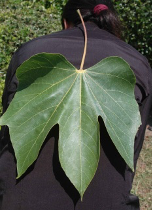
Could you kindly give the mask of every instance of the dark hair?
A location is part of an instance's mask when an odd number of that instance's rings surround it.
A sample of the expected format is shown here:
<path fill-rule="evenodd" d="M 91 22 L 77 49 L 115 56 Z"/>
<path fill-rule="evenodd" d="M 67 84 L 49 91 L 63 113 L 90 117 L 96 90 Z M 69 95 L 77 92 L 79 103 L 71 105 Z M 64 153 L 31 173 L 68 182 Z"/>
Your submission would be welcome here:
<path fill-rule="evenodd" d="M 98 27 L 107 31 L 111 33 L 120 38 L 122 37 L 121 27 L 121 23 L 118 17 L 111 1 L 109 0 L 69 0 L 65 6 L 63 10 L 62 17 L 62 25 L 63 23 L 63 19 L 66 19 L 67 22 L 72 24 L 75 26 L 81 23 L 81 21 L 77 12 L 77 9 L 80 9 L 80 11 L 85 22 L 90 21 L 95 23 Z M 107 6 L 109 8 L 106 10 L 101 11 L 99 14 L 94 14 L 93 10 L 96 5 L 98 5 L 99 4 L 103 4 Z"/>

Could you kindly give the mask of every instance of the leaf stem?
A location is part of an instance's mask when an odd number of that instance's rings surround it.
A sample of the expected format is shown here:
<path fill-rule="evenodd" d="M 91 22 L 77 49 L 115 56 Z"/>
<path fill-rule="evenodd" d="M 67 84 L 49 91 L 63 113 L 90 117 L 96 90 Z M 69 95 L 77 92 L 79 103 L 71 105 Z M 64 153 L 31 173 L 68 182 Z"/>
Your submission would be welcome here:
<path fill-rule="evenodd" d="M 85 39 L 84 50 L 82 59 L 81 63 L 80 70 L 83 70 L 85 60 L 87 48 L 87 32 L 84 21 L 79 9 L 77 11 L 81 20 L 83 26 Z"/>

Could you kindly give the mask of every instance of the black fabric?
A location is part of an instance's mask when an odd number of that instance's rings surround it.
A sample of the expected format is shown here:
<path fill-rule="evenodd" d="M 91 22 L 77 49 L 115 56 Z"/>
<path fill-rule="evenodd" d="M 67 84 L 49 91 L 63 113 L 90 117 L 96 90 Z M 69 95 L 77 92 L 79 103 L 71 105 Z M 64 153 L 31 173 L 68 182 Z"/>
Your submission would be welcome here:
<path fill-rule="evenodd" d="M 75 210 L 139 210 L 139 198 L 130 194 L 134 174 L 126 165 L 113 144 L 105 128 L 103 121 L 99 117 L 100 126 L 102 130 L 100 139 L 101 145 L 101 155 L 97 171 L 90 185 L 84 195 L 83 202 L 80 201 L 79 195 L 64 173 L 60 165 L 58 157 L 58 127 L 57 125 L 51 130 L 44 143 L 37 160 L 19 180 L 16 180 L 16 163 L 13 150 L 9 138 L 8 130 L 4 125 L 1 132 L 1 135 L 0 176 L 0 210 L 7 210 Z M 145 58 L 133 48 L 114 36 L 105 31 L 100 29 L 94 23 L 86 23 L 88 34 L 88 47 L 85 65 L 85 68 L 92 66 L 102 59 L 111 56 L 120 56 L 128 62 L 134 71 L 137 80 L 135 90 L 135 97 L 139 105 L 142 120 L 142 124 L 135 138 L 135 167 L 143 143 L 145 128 L 152 102 L 152 72 Z M 52 34 L 37 38 L 21 46 L 19 50 L 15 52 L 9 67 L 7 74 L 3 99 L 3 109 L 5 113 L 17 89 L 18 83 L 15 74 L 17 67 L 27 59 L 33 55 L 40 52 L 61 53 L 75 66 L 79 68 L 83 51 L 83 46 L 84 42 L 83 31 L 80 26 Z"/>

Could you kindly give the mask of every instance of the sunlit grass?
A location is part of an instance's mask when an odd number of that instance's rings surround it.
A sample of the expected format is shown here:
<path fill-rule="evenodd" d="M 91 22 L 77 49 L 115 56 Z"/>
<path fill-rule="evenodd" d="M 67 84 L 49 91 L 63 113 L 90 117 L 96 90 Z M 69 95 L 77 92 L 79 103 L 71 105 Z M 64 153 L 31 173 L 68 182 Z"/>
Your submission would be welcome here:
<path fill-rule="evenodd" d="M 135 176 L 133 188 L 132 192 L 138 196 L 139 196 L 140 200 L 140 204 L 141 208 L 140 210 L 152 210 L 152 131 L 150 131 L 146 130 L 145 141 L 144 140 L 143 148 L 140 154 L 140 157 L 138 161 L 136 174 Z"/>

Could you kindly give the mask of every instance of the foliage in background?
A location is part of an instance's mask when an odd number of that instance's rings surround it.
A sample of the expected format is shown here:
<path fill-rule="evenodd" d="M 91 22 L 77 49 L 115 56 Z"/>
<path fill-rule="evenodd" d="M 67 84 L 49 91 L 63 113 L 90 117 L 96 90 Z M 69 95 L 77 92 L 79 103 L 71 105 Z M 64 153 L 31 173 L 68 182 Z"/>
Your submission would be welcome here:
<path fill-rule="evenodd" d="M 0 106 L 1 104 L 2 102 L 2 97 L 1 97 L 3 92 L 4 84 L 4 77 L 2 77 L 2 73 L 0 71 Z M 0 107 L 0 113 L 2 113 L 2 107 L 1 105 Z"/>
<path fill-rule="evenodd" d="M 54 1 L 40 0 L 32 0 L 28 1 L 24 0 L 0 0 L 0 114 L 2 110 L 1 105 L 1 98 L 3 90 L 4 82 L 5 75 L 12 55 L 15 50 L 22 44 L 36 37 L 51 33 L 55 31 L 61 30 L 60 18 L 60 14 L 62 9 L 62 5 L 59 0 Z M 64 1 L 61 2 L 64 3 Z"/>
<path fill-rule="evenodd" d="M 117 0 L 114 0 L 116 8 L 121 19 L 124 24 L 124 35 L 126 42 L 127 42 L 133 46 L 140 52 L 144 55 L 146 56 L 152 66 L 152 4 L 151 0 L 125 0 L 121 1 Z"/>
<path fill-rule="evenodd" d="M 60 14 L 56 13 L 55 7 L 52 6 L 47 9 L 44 7 L 48 7 L 47 6 L 44 1 L 31 1 L 11 0 L 6 1 L 8 2 L 2 1 L 1 3 L 0 8 L 0 68 L 2 72 L 6 72 L 6 70 L 10 61 L 11 56 L 16 49 L 23 43 L 28 41 L 36 37 L 50 33 L 54 31 L 59 30 L 61 29 L 60 24 L 60 20 L 59 15 Z"/>
<path fill-rule="evenodd" d="M 61 11 L 63 6 L 67 0 L 4 0 L 0 0 L 0 105 L 1 103 L 1 97 L 2 91 L 4 84 L 4 79 L 7 67 L 13 53 L 21 44 L 35 37 L 46 34 L 56 31 L 61 29 L 60 21 L 60 17 Z M 152 7 L 151 0 L 113 0 L 116 6 L 116 8 L 126 28 L 125 31 L 124 36 L 129 43 L 146 56 L 151 64 L 152 66 L 152 35 L 151 31 L 152 27 Z M 141 210 L 152 209 L 150 198 L 152 199 L 152 194 L 148 194 L 144 191 L 140 195 L 142 205 Z M 140 175 L 142 179 L 135 180 L 135 188 L 138 184 L 139 189 L 135 190 L 139 195 L 140 188 L 140 183 L 142 183 L 144 178 L 145 183 L 144 190 L 146 185 L 147 189 L 151 189 L 151 184 L 146 184 L 146 172 L 143 177 L 143 171 L 140 171 Z M 144 147 L 143 156 L 149 154 L 148 158 L 143 159 L 144 165 L 150 158 L 151 150 L 148 154 Z M 147 148 L 151 148 L 152 146 L 150 142 Z M 148 164 L 148 169 L 150 169 L 152 165 Z M 139 170 L 141 165 L 139 160 Z M 1 112 L 1 105 L 0 107 L 0 114 Z M 141 181 L 139 184 L 136 182 Z M 144 203 L 145 202 L 146 206 L 144 207 Z"/>

